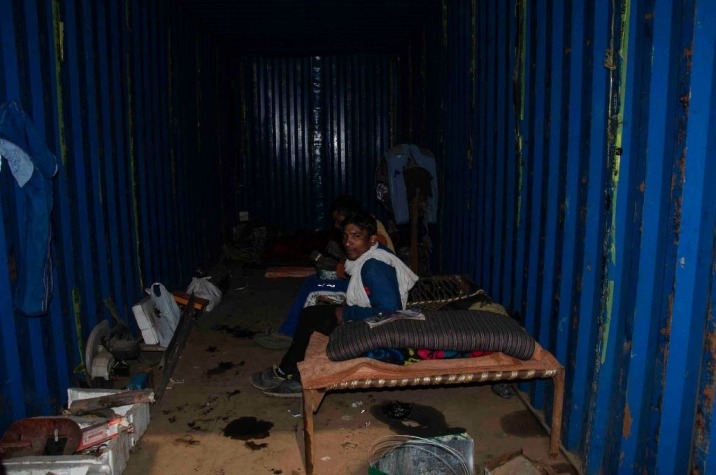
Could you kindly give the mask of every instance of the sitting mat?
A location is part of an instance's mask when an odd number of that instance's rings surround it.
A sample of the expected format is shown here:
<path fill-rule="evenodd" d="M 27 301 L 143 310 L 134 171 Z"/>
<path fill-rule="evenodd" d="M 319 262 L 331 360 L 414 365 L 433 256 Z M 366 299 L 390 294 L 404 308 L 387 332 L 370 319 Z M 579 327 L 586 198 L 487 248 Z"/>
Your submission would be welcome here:
<path fill-rule="evenodd" d="M 427 311 L 422 312 L 425 316 L 425 320 L 395 320 L 372 328 L 364 321 L 349 322 L 338 327 L 331 333 L 327 349 L 328 358 L 333 361 L 343 361 L 361 356 L 369 351 L 381 348 L 418 348 L 422 349 L 467 352 L 478 351 L 499 352 L 523 360 L 528 360 L 533 356 L 535 349 L 535 341 L 518 322 L 501 314 L 478 310 Z"/>

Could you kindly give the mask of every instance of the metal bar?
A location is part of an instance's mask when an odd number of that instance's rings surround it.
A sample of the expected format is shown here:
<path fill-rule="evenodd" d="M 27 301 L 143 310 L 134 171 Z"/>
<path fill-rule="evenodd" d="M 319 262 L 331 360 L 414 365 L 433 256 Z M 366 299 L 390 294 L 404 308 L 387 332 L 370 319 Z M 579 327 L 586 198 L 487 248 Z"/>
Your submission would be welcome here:
<path fill-rule="evenodd" d="M 105 190 L 101 184 L 102 180 L 100 166 L 101 162 L 106 158 L 100 149 L 99 138 L 100 134 L 97 107 L 97 92 L 95 76 L 96 61 L 94 39 L 94 20 L 91 9 L 92 5 L 88 2 L 82 2 L 81 7 L 82 28 L 80 36 L 84 55 L 83 81 L 85 100 L 85 107 L 83 117 L 86 121 L 84 129 L 86 138 L 88 163 L 87 172 L 90 185 L 85 193 L 90 198 L 88 205 L 92 218 L 87 224 L 94 239 L 93 272 L 93 277 L 97 283 L 100 296 L 109 296 L 109 278 L 107 242 L 105 236 L 105 213 L 102 205 L 105 201 Z M 92 329 L 104 313 L 104 320 L 110 317 L 106 309 L 102 306 L 92 310 L 88 323 Z"/>
<path fill-rule="evenodd" d="M 107 45 L 107 41 L 109 34 L 107 26 L 107 6 L 104 2 L 100 2 L 95 5 L 95 20 L 97 36 L 98 90 L 100 115 L 103 119 L 101 125 L 103 178 L 101 186 L 103 202 L 105 206 L 103 213 L 107 220 L 107 235 L 109 243 L 108 266 L 107 272 L 111 275 L 111 293 L 120 308 L 124 309 L 126 296 L 122 288 L 122 273 L 120 243 L 121 238 L 118 224 L 117 203 L 117 189 L 115 185 L 115 159 L 112 144 L 112 115 L 110 111 L 110 92 L 109 51 Z M 101 238 L 106 238 L 102 233 Z"/>
<path fill-rule="evenodd" d="M 19 355 L 18 340 L 11 288 L 9 266 L 6 222 L 3 211 L 6 205 L 0 207 L 0 313 L 7 316 L 0 327 L 0 336 L 2 340 L 3 366 L 4 371 L 0 371 L 4 384 L 3 394 L 7 394 L 8 398 L 0 408 L 0 415 L 3 421 L 8 423 L 15 419 L 23 418 L 26 414 L 23 391 L 23 381 Z M 4 12 L 0 17 L 0 63 L 2 67 L 0 73 L 0 86 L 5 97 L 18 97 L 19 91 L 18 67 L 14 25 L 15 19 L 13 6 L 11 0 L 0 0 L 0 11 Z"/>
<path fill-rule="evenodd" d="M 633 319 L 629 326 L 633 331 L 625 392 L 625 410 L 629 415 L 629 425 L 625 427 L 621 440 L 619 472 L 624 473 L 647 469 L 647 447 L 657 443 L 650 429 L 655 379 L 659 379 L 656 372 L 657 348 L 659 322 L 664 314 L 664 293 L 669 292 L 659 287 L 670 279 L 665 277 L 666 246 L 670 238 L 662 232 L 641 232 L 637 266 L 633 273 L 639 277 L 635 288 Z M 638 216 L 641 229 L 646 230 L 666 229 L 668 220 L 672 169 L 674 158 L 674 137 L 670 134 L 664 134 L 665 126 L 674 127 L 677 115 L 675 100 L 655 102 L 649 109 L 648 128 L 645 150 L 638 149 L 640 136 L 625 135 L 623 162 L 645 161 L 648 149 L 648 164 L 645 174 L 629 181 L 632 185 L 643 180 L 647 193 L 643 200 L 643 213 Z M 643 39 L 644 33 L 638 30 L 644 15 L 642 5 L 635 5 L 632 24 L 635 29 L 634 40 L 630 45 L 628 58 L 637 58 L 640 52 L 650 51 L 649 62 L 628 77 L 635 82 L 626 87 L 631 90 L 650 80 L 649 97 L 670 98 L 675 96 L 675 58 L 664 56 L 677 47 L 679 38 L 678 23 L 682 18 L 672 10 L 678 6 L 669 2 L 661 2 L 653 16 L 654 24 L 664 35 L 654 36 L 654 44 Z M 634 98 L 634 107 L 644 107 Z"/>
<path fill-rule="evenodd" d="M 630 58 L 627 54 L 630 40 L 629 18 L 634 14 L 626 3 L 617 17 L 613 18 L 614 38 L 608 58 L 612 84 L 610 96 L 608 160 L 610 167 L 610 183 L 606 189 L 609 197 L 608 222 L 605 230 L 606 264 L 606 281 L 604 311 L 601 321 L 599 340 L 600 359 L 596 376 L 592 428 L 592 434 L 614 434 L 623 429 L 624 405 L 623 368 L 628 367 L 626 348 L 630 336 L 625 329 L 632 326 L 631 320 L 634 310 L 634 298 L 633 287 L 628 284 L 634 280 L 634 251 L 638 246 L 639 218 L 636 205 L 636 184 L 644 179 L 636 176 L 638 159 L 637 153 L 625 161 L 621 152 L 624 142 L 628 143 L 630 134 L 637 134 L 639 130 L 630 128 L 631 120 L 624 129 L 625 107 L 630 107 L 625 116 L 632 118 L 639 117 L 638 111 L 633 110 L 632 105 L 639 106 L 639 96 L 626 96 L 627 83 L 638 67 L 637 54 Z M 610 435 L 600 446 L 602 453 L 595 451 L 591 454 L 594 464 L 600 463 L 601 470 L 611 473 L 616 473 L 620 439 Z M 639 22 L 644 15 L 636 14 Z"/>
<path fill-rule="evenodd" d="M 681 208 L 681 227 L 682 231 L 679 237 L 669 351 L 665 377 L 663 399 L 656 462 L 657 469 L 666 473 L 684 473 L 689 471 L 699 373 L 704 336 L 704 320 L 709 310 L 709 284 L 713 279 L 713 231 L 716 225 L 716 189 L 713 185 L 713 178 L 716 174 L 713 153 L 716 142 L 716 90 L 716 59 L 713 46 L 716 42 L 716 2 L 698 1 L 696 7 L 691 78 L 691 94 L 688 113 L 689 133 L 687 137 L 683 200 Z M 714 437 L 712 421 L 710 438 Z"/>
<path fill-rule="evenodd" d="M 542 272 L 544 219 L 544 181 L 546 168 L 545 163 L 545 123 L 548 119 L 546 99 L 547 93 L 547 31 L 549 20 L 547 16 L 547 7 L 543 0 L 539 0 L 535 5 L 534 15 L 529 17 L 536 25 L 534 56 L 530 59 L 535 62 L 534 87 L 530 100 L 534 107 L 532 114 L 528 116 L 532 120 L 533 137 L 530 143 L 528 160 L 529 168 L 529 218 L 528 245 L 526 302 L 524 320 L 524 325 L 529 334 L 537 335 L 542 321 L 538 310 L 541 299 L 541 281 L 539 277 Z M 541 409 L 543 405 L 533 401 L 536 408 Z"/>
<path fill-rule="evenodd" d="M 87 58 L 83 61 L 79 54 L 82 50 L 77 33 L 81 31 L 81 26 L 76 21 L 76 2 L 71 0 L 64 3 L 65 45 L 66 78 L 68 86 L 68 141 L 71 147 L 68 157 L 71 182 L 68 188 L 75 190 L 71 193 L 74 197 L 72 208 L 75 212 L 71 213 L 73 234 L 72 241 L 79 253 L 79 262 L 73 263 L 78 266 L 80 281 L 80 313 L 84 326 L 91 329 L 97 322 L 97 316 L 100 311 L 97 302 L 97 295 L 91 229 L 88 225 L 91 221 L 87 194 L 77 189 L 77 185 L 89 182 L 86 152 L 83 145 L 85 138 L 81 87 L 82 83 L 82 74 Z"/>
<path fill-rule="evenodd" d="M 529 20 L 531 12 L 530 3 L 525 0 L 518 0 L 516 8 L 519 21 L 518 28 L 518 33 L 524 46 L 519 50 L 517 59 L 519 71 L 516 73 L 517 81 L 516 89 L 520 95 L 517 114 L 517 161 L 518 165 L 517 178 L 517 212 L 515 216 L 515 223 L 517 235 L 517 249 L 514 268 L 515 282 L 514 288 L 509 306 L 524 313 L 524 293 L 527 244 L 528 190 L 527 182 L 529 169 L 528 164 L 530 157 L 527 146 L 531 139 L 528 119 L 532 116 L 531 102 L 528 100 L 526 88 L 532 82 L 532 68 L 528 67 L 531 59 L 533 46 L 531 41 L 527 41 L 532 36 L 532 24 Z"/>
<path fill-rule="evenodd" d="M 496 163 L 500 158 L 496 156 L 496 149 L 497 145 L 495 131 L 498 126 L 496 119 L 500 105 L 497 101 L 495 88 L 499 89 L 499 84 L 492 83 L 492 78 L 498 75 L 498 51 L 494 48 L 487 48 L 486 68 L 487 76 L 485 84 L 488 88 L 486 107 L 488 113 L 485 124 L 486 128 L 484 138 L 486 142 L 485 169 L 485 203 L 483 224 L 486 229 L 482 244 L 484 251 L 481 264 L 482 270 L 482 285 L 486 287 L 488 293 L 493 293 L 493 286 L 497 284 L 493 279 L 494 260 L 493 247 L 495 240 L 494 233 L 486 230 L 495 226 L 495 217 L 497 213 L 495 206 L 496 186 L 494 178 Z M 498 33 L 497 12 L 493 3 L 492 9 L 488 7 L 486 37 L 488 45 L 496 41 Z"/>
<path fill-rule="evenodd" d="M 45 10 L 44 21 L 48 35 L 47 54 L 49 75 L 52 79 L 53 85 L 50 89 L 49 96 L 51 100 L 48 106 L 54 119 L 52 134 L 58 162 L 58 172 L 54 179 L 57 191 L 54 202 L 53 212 L 59 225 L 53 228 L 53 236 L 55 257 L 53 273 L 53 278 L 58 285 L 54 287 L 51 315 L 52 338 L 55 351 L 58 383 L 61 390 L 70 386 L 71 367 L 81 359 L 79 345 L 68 345 L 66 341 L 82 341 L 82 335 L 77 333 L 78 328 L 66 316 L 72 313 L 72 290 L 76 283 L 76 276 L 74 267 L 75 253 L 73 246 L 71 208 L 69 201 L 69 181 L 66 161 L 68 156 L 65 129 L 65 118 L 61 77 L 62 51 L 59 46 L 60 24 L 60 12 L 58 3 L 54 2 Z M 64 402 L 65 395 L 60 399 Z"/>
<path fill-rule="evenodd" d="M 492 289 L 491 294 L 501 301 L 505 291 L 501 286 L 501 277 L 506 271 L 504 259 L 504 253 L 506 237 L 504 230 L 506 225 L 511 219 L 505 206 L 506 188 L 506 171 L 507 159 L 506 147 L 507 143 L 506 138 L 508 134 L 506 119 L 509 108 L 507 101 L 510 80 L 510 76 L 507 65 L 509 42 L 507 35 L 509 31 L 507 22 L 509 2 L 498 2 L 495 22 L 497 51 L 496 58 L 496 120 L 494 132 L 496 139 L 494 153 L 494 169 L 491 181 L 494 185 L 493 197 L 490 201 L 494 210 L 492 222 L 493 228 L 493 237 L 490 249 L 492 256 L 492 273 L 490 277 Z"/>
<path fill-rule="evenodd" d="M 609 86 L 608 70 L 603 66 L 603 52 L 608 51 L 612 8 L 595 7 L 592 16 L 594 25 L 592 58 L 591 97 L 591 106 L 588 155 L 589 159 L 587 171 L 589 178 L 586 191 L 586 211 L 584 251 L 581 274 L 582 278 L 582 291 L 579 307 L 579 320 L 576 335 L 575 357 L 577 361 L 573 382 L 573 422 L 584 420 L 590 428 L 584 431 L 587 441 L 584 446 L 588 447 L 587 463 L 591 464 L 587 470 L 596 470 L 602 459 L 591 457 L 591 453 L 600 454 L 605 434 L 596 434 L 590 429 L 593 418 L 589 412 L 590 402 L 593 396 L 594 352 L 597 342 L 597 327 L 594 322 L 602 317 L 603 271 L 605 220 L 605 210 L 604 193 L 607 177 L 606 162 L 607 150 L 607 110 Z"/>
<path fill-rule="evenodd" d="M 49 383 L 55 372 L 48 370 L 48 364 L 45 351 L 32 351 L 31 356 L 33 377 L 29 378 L 34 385 L 34 397 L 32 403 L 34 407 L 31 412 L 41 414 L 51 414 L 52 408 L 50 402 L 51 397 Z M 29 86 L 33 123 L 38 132 L 44 137 L 46 136 L 44 101 L 39 100 L 44 97 L 41 68 L 42 59 L 36 55 L 31 55 L 26 66 L 29 71 Z M 35 0 L 30 0 L 23 3 L 24 10 L 25 38 L 29 51 L 41 51 L 37 6 Z M 48 320 L 57 318 L 57 315 L 50 314 L 46 317 L 41 319 L 28 319 L 27 324 L 27 335 L 31 348 L 44 348 L 44 329 L 49 326 Z M 52 305 L 49 312 L 53 310 Z"/>
<path fill-rule="evenodd" d="M 582 227 L 580 216 L 581 200 L 581 178 L 586 165 L 584 146 L 586 142 L 586 116 L 589 110 L 589 105 L 584 93 L 587 78 L 586 39 L 589 34 L 588 13 L 583 2 L 572 3 L 571 25 L 569 80 L 569 104 L 566 152 L 567 156 L 565 184 L 565 194 L 563 199 L 564 217 L 563 233 L 564 235 L 561 260 L 560 301 L 555 350 L 555 357 L 567 366 L 566 376 L 567 388 L 571 387 L 572 364 L 568 364 L 573 322 L 579 318 L 579 314 L 575 311 L 576 303 L 579 299 L 578 270 L 578 256 L 581 256 L 583 239 L 580 234 Z M 566 430 L 565 445 L 572 450 L 578 448 L 584 427 L 582 420 L 571 421 L 572 394 L 568 391 L 566 397 L 567 408 L 564 419 Z"/>

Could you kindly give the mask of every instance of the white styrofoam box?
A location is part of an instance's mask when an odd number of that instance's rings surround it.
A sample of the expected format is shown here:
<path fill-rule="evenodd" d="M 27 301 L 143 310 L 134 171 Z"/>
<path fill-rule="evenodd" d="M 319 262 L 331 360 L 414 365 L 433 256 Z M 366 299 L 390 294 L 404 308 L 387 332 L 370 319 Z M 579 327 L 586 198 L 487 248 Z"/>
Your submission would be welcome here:
<path fill-rule="evenodd" d="M 150 419 L 150 407 L 146 402 L 141 404 L 136 404 L 121 406 L 113 408 L 114 412 L 126 418 L 129 424 L 133 426 L 133 433 L 129 434 L 132 448 L 148 427 Z M 68 407 L 75 401 L 105 396 L 122 392 L 124 390 L 104 389 L 68 388 Z"/>
<path fill-rule="evenodd" d="M 150 296 L 146 296 L 138 303 L 133 306 L 132 310 L 144 340 L 148 344 L 154 345 L 159 343 L 159 333 L 157 327 L 155 313 L 154 304 Z"/>
<path fill-rule="evenodd" d="M 125 417 L 134 428 L 133 433 L 124 432 L 109 441 L 99 455 L 33 456 L 5 459 L 2 463 L 6 475 L 45 475 L 49 473 L 56 475 L 120 475 L 126 467 L 130 454 L 130 450 L 137 442 L 148 426 L 150 419 L 149 403 L 120 406 L 113 408 L 114 412 Z M 101 389 L 68 388 L 68 405 L 74 401 L 104 396 L 121 392 L 121 390 Z"/>
<path fill-rule="evenodd" d="M 109 455 L 104 456 L 112 451 L 108 451 L 100 457 L 86 456 L 32 456 L 9 459 L 4 460 L 2 464 L 6 474 L 11 475 L 45 475 L 49 474 L 58 475 L 105 475 L 112 474 L 109 462 Z"/>

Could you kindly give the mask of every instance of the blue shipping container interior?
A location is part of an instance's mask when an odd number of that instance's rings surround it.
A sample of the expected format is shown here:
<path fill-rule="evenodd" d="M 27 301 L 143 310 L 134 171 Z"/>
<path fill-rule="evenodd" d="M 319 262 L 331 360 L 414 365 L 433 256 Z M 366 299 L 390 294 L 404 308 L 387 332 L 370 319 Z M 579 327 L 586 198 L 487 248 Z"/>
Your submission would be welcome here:
<path fill-rule="evenodd" d="M 714 403 L 716 335 L 713 307 L 716 238 L 716 2 L 709 0 L 385 0 L 250 0 L 231 2 L 215 0 L 0 0 L 0 131 L 4 140 L 22 136 L 34 160 L 29 168 L 5 149 L 0 176 L 0 432 L 18 418 L 58 413 L 82 357 L 82 343 L 99 320 L 112 320 L 103 299 L 111 298 L 125 319 L 148 285 L 159 280 L 170 288 L 186 287 L 197 264 L 216 262 L 240 213 L 290 229 L 319 227 L 333 197 L 351 192 L 375 212 L 381 212 L 375 196 L 375 168 L 392 146 L 412 142 L 433 151 L 438 168 L 439 206 L 432 251 L 435 273 L 467 273 L 496 300 L 504 303 L 567 368 L 562 444 L 580 457 L 586 473 L 715 473 L 716 465 Z M 552 385 L 541 382 L 522 385 L 536 409 L 551 410 Z"/>

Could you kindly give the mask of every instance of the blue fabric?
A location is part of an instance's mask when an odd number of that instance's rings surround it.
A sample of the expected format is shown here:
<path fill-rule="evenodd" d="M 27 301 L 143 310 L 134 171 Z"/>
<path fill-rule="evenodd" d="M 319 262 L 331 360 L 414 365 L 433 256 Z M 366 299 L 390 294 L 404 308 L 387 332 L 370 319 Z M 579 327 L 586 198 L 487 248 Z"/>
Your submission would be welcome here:
<path fill-rule="evenodd" d="M 36 169 L 40 172 L 45 179 L 52 179 L 57 172 L 57 162 L 55 156 L 48 148 L 44 139 L 34 126 L 31 120 L 24 112 L 20 105 L 16 100 L 11 102 L 0 105 L 0 137 L 13 143 L 22 149 L 27 153 Z"/>
<path fill-rule="evenodd" d="M 31 161 L 34 169 L 29 178 L 19 189 L 18 201 L 20 208 L 19 215 L 24 217 L 24 222 L 19 224 L 21 236 L 17 261 L 18 278 L 14 299 L 15 310 L 27 316 L 38 316 L 47 313 L 52 292 L 51 231 L 50 216 L 52 209 L 52 178 L 58 169 L 55 157 L 47 147 L 44 140 L 17 102 L 12 102 L 0 105 L 0 138 L 11 142 L 25 152 Z"/>
<path fill-rule="evenodd" d="M 361 269 L 361 276 L 364 287 L 371 303 L 371 307 L 363 307 L 346 305 L 343 310 L 343 319 L 346 321 L 362 320 L 381 313 L 391 313 L 402 308 L 402 303 L 395 268 L 390 265 L 375 259 L 369 259 L 363 265 Z"/>
<path fill-rule="evenodd" d="M 346 292 L 348 285 L 348 279 L 322 280 L 317 275 L 313 275 L 306 278 L 296 297 L 287 317 L 279 329 L 279 333 L 293 337 L 296 332 L 301 312 L 304 308 L 306 300 L 311 293 L 318 291 Z"/>
<path fill-rule="evenodd" d="M 417 145 L 409 144 L 402 144 L 400 153 L 389 155 L 386 158 L 388 170 L 388 178 L 392 208 L 396 224 L 404 224 L 409 222 L 410 218 L 410 206 L 407 197 L 407 193 L 403 173 L 403 169 L 407 164 L 410 157 L 414 158 L 417 165 L 428 170 L 432 177 L 431 188 L 432 195 L 428 201 L 428 211 L 427 216 L 429 222 L 434 223 L 437 221 L 438 202 L 438 191 L 436 165 L 433 157 L 422 153 Z"/>

